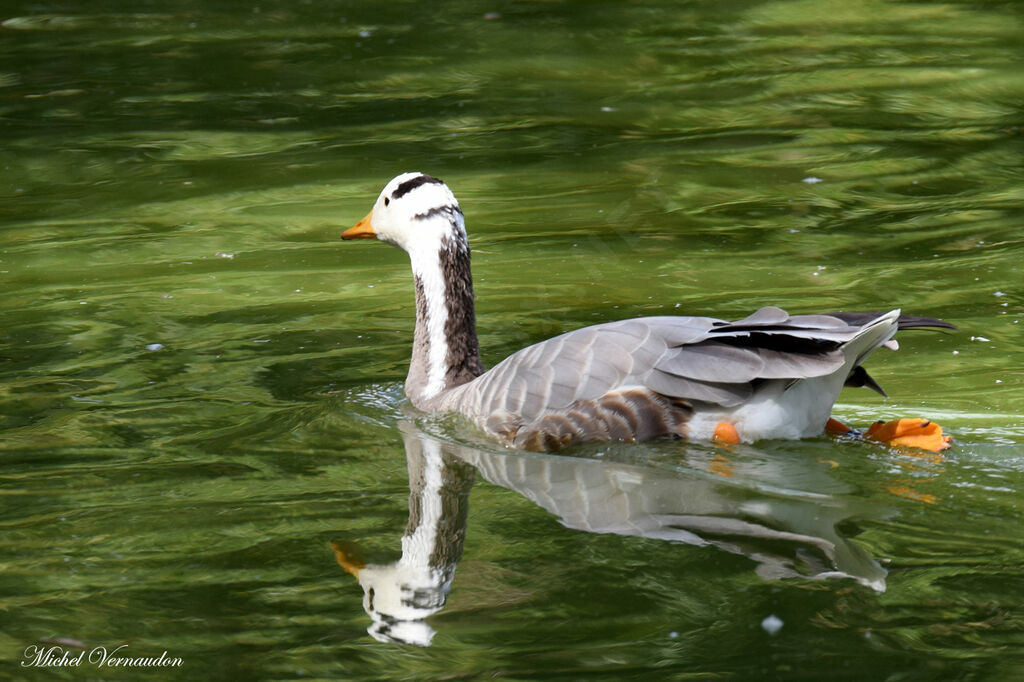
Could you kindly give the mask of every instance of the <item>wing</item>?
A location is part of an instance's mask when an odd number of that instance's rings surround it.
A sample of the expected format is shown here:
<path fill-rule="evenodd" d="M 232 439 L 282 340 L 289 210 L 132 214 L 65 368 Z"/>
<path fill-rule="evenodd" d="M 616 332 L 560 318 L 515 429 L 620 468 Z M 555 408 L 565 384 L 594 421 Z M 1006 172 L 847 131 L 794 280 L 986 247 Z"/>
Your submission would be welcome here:
<path fill-rule="evenodd" d="M 572 331 L 518 351 L 466 386 L 468 392 L 463 399 L 473 401 L 472 413 L 485 414 L 503 411 L 520 415 L 527 420 L 535 419 L 547 411 L 563 409 L 575 402 L 595 400 L 617 387 L 642 385 L 638 379 L 651 371 L 670 345 L 684 345 L 701 339 L 718 319 L 692 317 L 651 317 L 601 324 Z"/>
<path fill-rule="evenodd" d="M 792 381 L 831 374 L 843 366 L 846 358 L 841 348 L 863 329 L 828 315 L 791 315 L 778 307 L 765 307 L 740 321 L 716 323 L 704 337 L 692 343 L 668 348 L 646 377 L 645 386 L 665 395 L 731 407 L 738 405 L 750 398 L 757 384 L 763 380 L 778 379 Z"/>
<path fill-rule="evenodd" d="M 703 317 L 648 317 L 596 325 L 570 332 L 518 351 L 469 384 L 460 399 L 472 402 L 471 414 L 507 412 L 532 421 L 547 412 L 561 410 L 576 402 L 595 400 L 619 387 L 642 387 L 673 398 L 717 404 L 727 407 L 738 405 L 750 397 L 758 381 L 773 379 L 796 380 L 829 374 L 841 368 L 845 360 L 841 347 L 865 328 L 829 315 L 790 315 L 780 308 L 766 307 L 741 320 L 731 322 Z"/>

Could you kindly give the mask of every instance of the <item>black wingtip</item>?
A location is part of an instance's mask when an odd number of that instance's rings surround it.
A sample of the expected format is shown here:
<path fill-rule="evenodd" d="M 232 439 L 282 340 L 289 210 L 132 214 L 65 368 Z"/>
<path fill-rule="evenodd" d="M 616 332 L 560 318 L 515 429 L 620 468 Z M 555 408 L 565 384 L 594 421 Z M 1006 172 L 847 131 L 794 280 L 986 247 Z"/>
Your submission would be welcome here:
<path fill-rule="evenodd" d="M 868 373 L 862 366 L 856 366 L 845 382 L 843 386 L 852 387 L 864 387 L 872 390 L 884 397 L 889 397 L 884 390 Z"/>
<path fill-rule="evenodd" d="M 898 320 L 898 329 L 902 330 L 919 328 L 944 329 L 958 331 L 959 329 L 956 325 L 937 318 L 923 316 L 907 315 L 901 314 Z M 828 313 L 831 317 L 836 317 L 853 326 L 861 326 L 879 317 L 885 313 L 877 312 L 850 312 Z"/>
<path fill-rule="evenodd" d="M 901 315 L 898 320 L 898 330 L 921 328 L 946 329 L 958 331 L 959 329 L 956 325 L 937 318 L 921 316 Z"/>

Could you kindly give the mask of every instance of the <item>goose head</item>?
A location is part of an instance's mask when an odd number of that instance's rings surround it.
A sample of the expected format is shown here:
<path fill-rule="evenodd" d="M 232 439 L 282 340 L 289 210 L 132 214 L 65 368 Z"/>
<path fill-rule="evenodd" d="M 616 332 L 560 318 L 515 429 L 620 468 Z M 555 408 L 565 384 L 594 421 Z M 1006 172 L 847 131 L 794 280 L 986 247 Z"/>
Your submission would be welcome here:
<path fill-rule="evenodd" d="M 423 253 L 436 253 L 439 249 L 456 245 L 464 249 L 467 242 L 464 219 L 458 201 L 445 183 L 431 176 L 418 172 L 408 172 L 396 176 L 383 189 L 370 212 L 360 221 L 341 235 L 342 239 L 375 239 L 395 245 L 412 255 Z"/>

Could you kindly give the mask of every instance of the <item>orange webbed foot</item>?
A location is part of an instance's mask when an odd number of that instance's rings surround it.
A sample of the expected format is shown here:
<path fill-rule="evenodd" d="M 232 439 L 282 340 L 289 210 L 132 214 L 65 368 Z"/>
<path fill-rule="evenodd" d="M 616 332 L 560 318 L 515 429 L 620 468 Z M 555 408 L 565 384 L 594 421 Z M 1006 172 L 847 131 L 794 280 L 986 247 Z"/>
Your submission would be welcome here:
<path fill-rule="evenodd" d="M 950 447 L 952 436 L 944 436 L 941 426 L 928 420 L 919 418 L 903 418 L 887 422 L 879 421 L 873 424 L 863 436 L 867 439 L 885 443 L 891 446 L 913 447 L 933 452 L 937 452 Z"/>
<path fill-rule="evenodd" d="M 843 435 L 851 433 L 854 430 L 849 426 L 833 418 L 829 418 L 825 426 L 825 431 L 828 433 L 838 435 Z"/>
<path fill-rule="evenodd" d="M 740 443 L 740 438 L 734 425 L 727 422 L 719 422 L 715 428 L 712 440 L 717 444 L 724 445 L 735 445 Z"/>

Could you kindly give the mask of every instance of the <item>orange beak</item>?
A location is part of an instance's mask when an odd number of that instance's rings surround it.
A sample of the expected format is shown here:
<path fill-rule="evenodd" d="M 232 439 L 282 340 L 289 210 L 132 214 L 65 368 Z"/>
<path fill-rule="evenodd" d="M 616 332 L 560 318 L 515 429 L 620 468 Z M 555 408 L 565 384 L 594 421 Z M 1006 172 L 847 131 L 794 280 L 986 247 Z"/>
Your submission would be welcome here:
<path fill-rule="evenodd" d="M 343 541 L 332 541 L 331 546 L 337 562 L 344 570 L 357 578 L 359 573 L 366 565 L 361 553 L 358 548 L 354 543 Z"/>
<path fill-rule="evenodd" d="M 371 225 L 373 214 L 372 210 L 365 217 L 353 226 L 342 233 L 341 237 L 343 240 L 360 239 L 367 239 L 376 238 L 376 234 Z"/>

